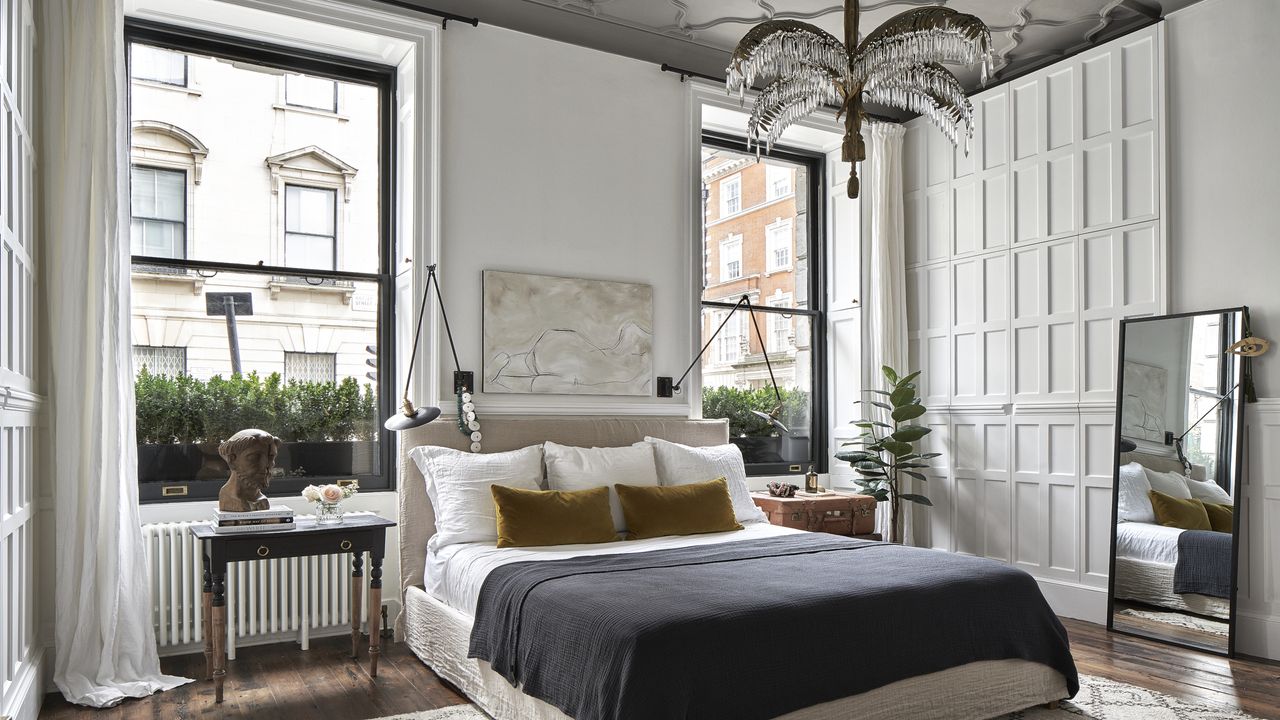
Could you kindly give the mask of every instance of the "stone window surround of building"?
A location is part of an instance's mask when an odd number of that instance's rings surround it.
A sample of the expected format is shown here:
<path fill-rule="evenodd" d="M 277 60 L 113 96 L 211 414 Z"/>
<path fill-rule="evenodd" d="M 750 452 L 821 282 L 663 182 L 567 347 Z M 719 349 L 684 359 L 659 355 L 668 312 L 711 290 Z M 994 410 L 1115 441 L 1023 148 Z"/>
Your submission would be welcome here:
<path fill-rule="evenodd" d="M 793 268 L 794 258 L 794 223 L 792 218 L 775 217 L 774 222 L 768 224 L 765 229 L 765 265 L 766 275 L 777 272 L 789 271 Z M 779 241 L 777 237 L 785 227 L 786 231 L 785 241 L 787 252 L 787 262 L 783 264 L 775 264 Z"/>
<path fill-rule="evenodd" d="M 724 219 L 744 212 L 742 198 L 742 185 L 740 172 L 735 174 L 719 179 L 719 200 L 720 208 L 718 219 Z M 731 197 L 737 201 L 737 210 L 731 210 L 729 201 Z M 737 191 L 736 195 L 731 196 L 728 192 L 728 187 L 735 187 Z"/>
<path fill-rule="evenodd" d="M 344 243 L 346 220 L 345 204 L 349 202 L 351 187 L 358 170 L 315 145 L 310 145 L 266 158 L 266 164 L 270 171 L 272 192 L 269 264 L 285 266 L 285 186 L 290 185 L 335 190 L 335 245 L 334 268 L 344 267 Z"/>
<path fill-rule="evenodd" d="M 794 181 L 791 177 L 793 170 L 785 166 L 768 163 L 766 167 L 766 201 L 772 201 L 781 199 L 794 195 Z M 779 180 L 783 179 L 782 173 L 785 173 L 786 185 L 785 192 L 774 192 Z"/>
<path fill-rule="evenodd" d="M 766 343 L 767 351 L 771 354 L 789 352 L 795 348 L 792 340 L 794 333 L 792 322 L 794 316 L 790 314 L 766 313 L 768 321 L 768 338 Z M 792 303 L 792 293 L 783 293 L 780 289 L 765 300 L 765 306 L 779 308 L 790 308 Z M 787 342 L 778 343 L 783 327 L 786 331 Z"/>
<path fill-rule="evenodd" d="M 185 231 L 183 240 L 184 256 L 191 257 L 193 253 L 192 240 L 194 236 L 195 219 L 196 186 L 200 184 L 202 167 L 208 154 L 208 147 L 191 133 L 173 124 L 144 119 L 133 122 L 131 126 L 131 165 L 183 172 L 187 179 L 185 186 Z"/>
<path fill-rule="evenodd" d="M 277 86 L 277 101 L 272 105 L 273 109 L 279 112 L 285 112 L 331 118 L 339 122 L 349 122 L 349 116 L 343 113 L 346 100 L 342 82 L 335 82 L 335 109 L 333 110 L 296 104 L 290 104 L 287 100 L 287 79 L 290 74 L 280 74 Z"/>

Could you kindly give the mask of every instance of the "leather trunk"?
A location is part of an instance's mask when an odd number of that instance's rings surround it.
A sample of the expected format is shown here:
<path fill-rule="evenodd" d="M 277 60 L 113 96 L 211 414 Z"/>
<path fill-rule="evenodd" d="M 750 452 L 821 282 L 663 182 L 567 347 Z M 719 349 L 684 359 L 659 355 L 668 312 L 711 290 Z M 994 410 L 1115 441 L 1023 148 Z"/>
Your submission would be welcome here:
<path fill-rule="evenodd" d="M 764 493 L 752 493 L 753 502 L 766 513 L 771 524 L 814 532 L 824 532 L 840 535 L 866 535 L 874 532 L 876 503 L 873 497 L 833 492 L 814 495 L 799 493 L 791 498 L 774 497 Z"/>

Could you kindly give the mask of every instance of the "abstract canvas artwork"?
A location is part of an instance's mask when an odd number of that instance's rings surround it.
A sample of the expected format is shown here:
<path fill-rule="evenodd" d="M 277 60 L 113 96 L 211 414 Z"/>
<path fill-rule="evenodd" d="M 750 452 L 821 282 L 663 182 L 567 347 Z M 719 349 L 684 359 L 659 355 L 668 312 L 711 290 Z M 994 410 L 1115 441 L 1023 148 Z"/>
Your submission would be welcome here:
<path fill-rule="evenodd" d="M 1167 400 L 1168 371 L 1164 368 L 1125 360 L 1124 365 L 1123 385 L 1124 391 L 1121 434 L 1125 437 L 1159 442 L 1163 442 L 1165 430 L 1165 415 Z"/>
<path fill-rule="evenodd" d="M 652 393 L 652 349 L 653 289 L 649 285 L 493 271 L 483 272 L 483 391 L 487 393 L 524 393 L 646 396 Z"/>

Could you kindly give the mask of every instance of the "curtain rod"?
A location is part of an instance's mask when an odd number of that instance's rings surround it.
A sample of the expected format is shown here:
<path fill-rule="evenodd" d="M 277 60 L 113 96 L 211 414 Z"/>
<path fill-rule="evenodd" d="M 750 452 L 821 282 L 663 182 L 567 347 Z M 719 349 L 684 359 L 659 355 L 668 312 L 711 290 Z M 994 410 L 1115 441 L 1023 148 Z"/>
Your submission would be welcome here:
<path fill-rule="evenodd" d="M 424 6 L 405 0 L 376 0 L 382 3 L 421 13 L 437 16 L 443 19 L 442 26 L 447 27 L 447 22 L 451 20 L 465 23 L 477 28 L 479 24 L 479 19 L 474 17 L 469 17 L 435 9 Z"/>
<path fill-rule="evenodd" d="M 697 78 L 719 83 L 723 82 L 724 78 L 714 76 L 699 72 L 681 68 L 664 63 L 660 67 L 660 71 L 673 73 L 679 75 L 682 82 L 689 77 Z M 869 119 L 884 123 L 899 124 L 903 121 L 878 114 L 864 112 L 864 116 Z M 839 107 L 827 104 L 821 106 L 836 111 L 841 111 Z"/>

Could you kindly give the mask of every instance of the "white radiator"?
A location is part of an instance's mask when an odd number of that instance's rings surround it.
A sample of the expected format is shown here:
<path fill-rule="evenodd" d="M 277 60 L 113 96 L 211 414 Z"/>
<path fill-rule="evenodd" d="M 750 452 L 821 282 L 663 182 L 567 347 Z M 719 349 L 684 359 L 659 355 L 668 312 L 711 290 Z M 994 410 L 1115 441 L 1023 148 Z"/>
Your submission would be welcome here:
<path fill-rule="evenodd" d="M 276 642 L 295 636 L 306 650 L 311 636 L 350 633 L 351 554 L 339 554 L 299 558 L 274 559 L 229 563 L 226 581 L 226 596 L 228 627 L 226 647 L 230 660 L 235 658 L 235 646 Z M 200 545 L 188 531 L 195 523 L 177 522 L 142 525 L 151 575 L 151 594 L 156 640 L 162 655 L 191 652 L 203 648 L 204 628 L 202 617 L 203 571 Z M 366 560 L 363 580 L 367 580 L 368 564 Z"/>

